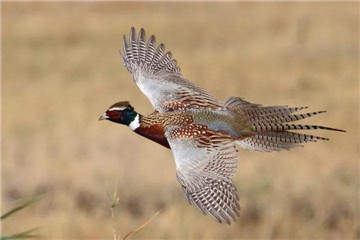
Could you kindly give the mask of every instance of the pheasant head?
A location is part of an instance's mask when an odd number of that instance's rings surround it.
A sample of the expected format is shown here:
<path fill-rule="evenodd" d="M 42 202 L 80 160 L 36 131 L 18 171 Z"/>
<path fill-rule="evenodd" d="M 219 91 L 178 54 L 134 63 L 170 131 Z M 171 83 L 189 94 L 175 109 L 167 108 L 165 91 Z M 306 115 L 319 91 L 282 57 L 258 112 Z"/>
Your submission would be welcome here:
<path fill-rule="evenodd" d="M 102 115 L 100 116 L 99 121 L 102 120 L 107 120 L 121 124 L 123 124 L 135 129 L 139 126 L 139 115 L 130 104 L 128 101 L 122 101 L 114 104 L 110 106 L 106 112 Z"/>

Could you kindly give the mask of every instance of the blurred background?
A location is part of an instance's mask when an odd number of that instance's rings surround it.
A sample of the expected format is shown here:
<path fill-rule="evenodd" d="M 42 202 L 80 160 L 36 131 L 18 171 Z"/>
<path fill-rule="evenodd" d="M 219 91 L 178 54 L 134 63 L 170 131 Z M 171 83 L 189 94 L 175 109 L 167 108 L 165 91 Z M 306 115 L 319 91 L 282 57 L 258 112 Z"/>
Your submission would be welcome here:
<path fill-rule="evenodd" d="M 116 227 L 122 235 L 134 229 L 160 209 L 161 213 L 148 227 L 133 238 L 138 239 L 266 239 L 274 238 L 291 239 L 355 239 L 360 237 L 359 216 L 359 2 L 338 3 L 271 3 L 267 2 L 247 3 L 146 3 L 142 2 L 82 3 L 26 3 L 4 2 L 2 9 L 2 211 L 9 210 L 23 200 L 39 194 L 46 193 L 41 201 L 3 222 L 3 233 L 12 233 L 38 226 L 44 239 L 112 239 L 113 224 L 107 192 L 112 194 L 117 185 L 120 200 L 116 210 Z M 222 100 L 238 95 L 249 101 L 266 105 L 310 106 L 310 110 L 327 110 L 327 113 L 303 122 L 345 129 L 348 133 L 318 132 L 321 136 L 331 138 L 328 142 L 309 143 L 303 148 L 281 153 L 259 153 L 240 150 L 239 165 L 234 181 L 240 195 L 241 215 L 239 221 L 229 226 L 217 223 L 188 204 L 176 179 L 174 161 L 170 151 L 133 133 L 126 127 L 108 122 L 98 122 L 99 116 L 112 104 L 121 100 L 129 100 L 138 112 L 149 115 L 153 110 L 149 102 L 136 86 L 125 68 L 119 55 L 123 34 L 128 34 L 131 26 L 144 27 L 148 36 L 155 33 L 158 43 L 162 42 L 178 61 L 184 76 Z"/>

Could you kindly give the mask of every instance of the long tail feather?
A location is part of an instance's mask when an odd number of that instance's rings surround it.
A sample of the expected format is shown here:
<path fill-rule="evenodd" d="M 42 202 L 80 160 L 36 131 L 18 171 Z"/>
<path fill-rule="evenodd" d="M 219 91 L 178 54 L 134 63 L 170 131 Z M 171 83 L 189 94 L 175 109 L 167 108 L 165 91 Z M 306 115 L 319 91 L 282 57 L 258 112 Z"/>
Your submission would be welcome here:
<path fill-rule="evenodd" d="M 301 143 L 311 142 L 315 142 L 318 140 L 328 140 L 330 139 L 317 136 L 292 132 L 288 130 L 326 130 L 344 132 L 346 131 L 339 129 L 322 126 L 314 125 L 290 124 L 288 123 L 308 118 L 326 112 L 324 111 L 311 112 L 300 114 L 292 114 L 296 112 L 308 108 L 306 107 L 298 107 L 290 108 L 286 106 L 272 106 L 264 107 L 258 104 L 254 104 L 237 97 L 231 97 L 224 103 L 228 108 L 232 110 L 248 117 L 254 128 L 253 136 L 238 142 L 239 145 L 245 149 L 257 151 L 275 151 L 288 150 L 295 147 L 302 147 Z"/>
<path fill-rule="evenodd" d="M 286 124 L 281 124 L 283 123 L 277 124 L 273 124 L 270 122 L 260 122 L 262 123 L 257 122 L 255 123 L 254 124 L 255 130 L 259 132 L 273 131 L 277 131 L 281 132 L 289 130 L 317 130 L 317 129 L 334 131 L 345 132 L 344 130 L 327 127 L 322 126 L 314 125 Z"/>

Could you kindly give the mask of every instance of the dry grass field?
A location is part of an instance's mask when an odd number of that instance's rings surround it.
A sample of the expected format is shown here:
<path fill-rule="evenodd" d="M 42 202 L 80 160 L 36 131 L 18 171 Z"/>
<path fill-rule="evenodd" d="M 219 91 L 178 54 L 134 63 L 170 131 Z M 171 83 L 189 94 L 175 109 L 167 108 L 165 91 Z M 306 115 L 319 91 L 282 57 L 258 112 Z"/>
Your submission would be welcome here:
<path fill-rule="evenodd" d="M 112 193 L 117 182 L 120 200 L 116 212 L 116 225 L 119 233 L 124 234 L 138 226 L 161 208 L 161 212 L 148 227 L 132 238 L 137 239 L 360 239 L 359 181 L 359 3 L 304 3 L 261 3 L 143 3 L 137 2 L 85 3 L 44 3 L 4 2 L 2 6 L 2 211 L 10 209 L 23 200 L 35 195 L 46 193 L 42 200 L 2 223 L 3 233 L 14 233 L 38 226 L 43 239 L 112 239 L 112 220 L 107 192 Z M 138 112 L 149 115 L 153 110 L 149 102 L 136 86 L 122 63 L 118 50 L 121 46 L 122 35 L 128 33 L 131 26 L 144 27 L 148 34 L 156 34 L 158 43 L 163 42 L 177 60 L 184 76 L 223 100 L 231 96 L 241 96 L 250 101 L 267 105 L 309 106 L 311 110 L 327 110 L 327 113 L 304 122 L 346 129 L 347 133 L 317 132 L 322 136 L 331 138 L 328 142 L 309 143 L 303 148 L 281 153 L 257 153 L 239 149 L 239 166 L 234 180 L 240 196 L 241 214 L 239 221 L 230 226 L 218 223 L 200 213 L 187 202 L 176 179 L 174 162 L 170 151 L 133 133 L 126 127 L 104 121 L 98 122 L 99 116 L 115 101 L 129 100 Z"/>

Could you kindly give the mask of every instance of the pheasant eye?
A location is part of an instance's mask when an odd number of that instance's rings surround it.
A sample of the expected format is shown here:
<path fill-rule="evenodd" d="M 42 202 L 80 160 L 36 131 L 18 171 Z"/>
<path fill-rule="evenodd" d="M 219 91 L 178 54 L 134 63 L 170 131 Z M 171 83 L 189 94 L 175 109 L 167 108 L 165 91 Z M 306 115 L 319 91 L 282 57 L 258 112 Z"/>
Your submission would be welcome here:
<path fill-rule="evenodd" d="M 111 111 L 107 111 L 107 115 L 110 119 L 115 120 L 119 120 L 121 116 L 121 112 L 119 111 L 113 110 Z"/>

